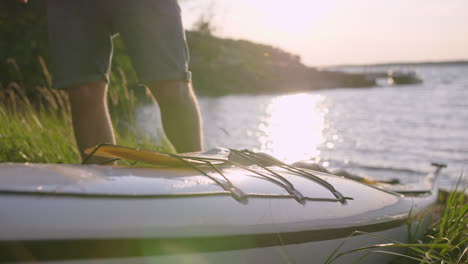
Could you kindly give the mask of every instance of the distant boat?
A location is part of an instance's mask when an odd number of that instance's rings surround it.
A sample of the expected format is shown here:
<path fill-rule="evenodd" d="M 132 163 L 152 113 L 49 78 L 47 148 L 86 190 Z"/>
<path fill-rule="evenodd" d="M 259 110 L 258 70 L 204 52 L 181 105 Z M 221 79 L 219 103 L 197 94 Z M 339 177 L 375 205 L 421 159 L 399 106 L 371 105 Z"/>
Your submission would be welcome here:
<path fill-rule="evenodd" d="M 388 78 L 388 82 L 391 84 L 396 85 L 415 84 L 422 83 L 423 81 L 421 77 L 414 71 L 396 71 L 390 70 L 387 72 Z"/>
<path fill-rule="evenodd" d="M 367 74 L 367 78 L 371 80 L 375 80 L 375 81 L 378 86 L 401 85 L 415 84 L 422 83 L 423 79 L 414 71 L 396 70 L 390 70 L 386 72 L 376 72 Z"/>

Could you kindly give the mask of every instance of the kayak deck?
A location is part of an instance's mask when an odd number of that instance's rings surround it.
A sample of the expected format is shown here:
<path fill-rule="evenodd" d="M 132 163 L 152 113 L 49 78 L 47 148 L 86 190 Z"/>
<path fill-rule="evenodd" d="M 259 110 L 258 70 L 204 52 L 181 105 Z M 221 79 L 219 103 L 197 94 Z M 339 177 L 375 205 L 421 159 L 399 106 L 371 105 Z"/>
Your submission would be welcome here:
<path fill-rule="evenodd" d="M 216 262 L 233 263 L 243 259 L 251 263 L 259 262 L 282 263 L 283 259 L 278 252 L 283 250 L 296 262 L 324 261 L 342 242 L 347 241 L 353 246 L 366 246 L 376 242 L 375 237 L 363 235 L 349 237 L 357 231 L 365 232 L 403 241 L 408 237 L 407 224 L 416 219 L 427 219 L 437 198 L 436 185 L 426 192 L 410 196 L 335 175 L 309 170 L 296 170 L 286 166 L 248 165 L 232 166 L 218 164 L 214 166 L 198 163 L 185 167 L 162 167 L 148 168 L 89 165 L 0 163 L 0 262 L 26 259 L 11 254 L 19 247 L 30 252 L 37 260 L 79 263 L 144 263 L 150 259 L 163 263 L 180 262 L 188 258 L 194 263 Z"/>
<path fill-rule="evenodd" d="M 340 203 L 331 192 L 316 182 L 284 170 L 276 170 L 300 192 L 303 199 L 303 204 L 281 186 L 266 180 L 254 173 L 237 168 L 223 168 L 223 173 L 245 196 L 245 203 L 236 200 L 218 184 L 190 169 L 172 168 L 122 168 L 96 165 L 34 164 L 2 163 L 0 167 L 1 174 L 0 208 L 8 208 L 8 213 L 1 216 L 0 239 L 82 238 L 137 237 L 157 237 L 203 236 L 279 232 L 290 232 L 363 226 L 390 222 L 399 223 L 408 217 L 408 213 L 411 208 L 416 212 L 432 204 L 435 195 L 406 198 L 402 195 L 386 191 L 338 176 L 316 172 L 311 172 L 331 184 L 347 198 L 347 204 Z M 32 225 L 28 215 L 35 215 L 38 221 Z M 53 217 L 54 222 L 47 221 Z"/>

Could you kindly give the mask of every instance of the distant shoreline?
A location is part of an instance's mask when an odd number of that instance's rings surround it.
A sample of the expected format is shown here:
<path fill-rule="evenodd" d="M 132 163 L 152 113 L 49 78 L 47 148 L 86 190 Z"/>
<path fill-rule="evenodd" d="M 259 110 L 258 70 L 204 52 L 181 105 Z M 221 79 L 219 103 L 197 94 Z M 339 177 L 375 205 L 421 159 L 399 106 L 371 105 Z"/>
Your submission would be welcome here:
<path fill-rule="evenodd" d="M 464 59 L 460 60 L 456 60 L 438 61 L 431 61 L 409 62 L 391 62 L 381 63 L 359 64 L 345 64 L 326 66 L 316 66 L 316 67 L 325 69 L 330 68 L 351 67 L 377 66 L 416 66 L 435 65 L 439 66 L 452 65 L 468 65 L 468 59 L 464 60 Z"/>

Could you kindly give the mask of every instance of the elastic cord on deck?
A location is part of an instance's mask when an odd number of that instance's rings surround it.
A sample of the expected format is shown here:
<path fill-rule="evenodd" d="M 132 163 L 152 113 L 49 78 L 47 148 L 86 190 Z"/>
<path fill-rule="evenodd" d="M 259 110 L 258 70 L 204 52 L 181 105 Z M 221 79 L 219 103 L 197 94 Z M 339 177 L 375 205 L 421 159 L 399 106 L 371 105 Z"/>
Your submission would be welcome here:
<path fill-rule="evenodd" d="M 165 153 L 179 160 L 184 164 L 212 180 L 228 193 L 236 200 L 245 205 L 248 197 L 258 197 L 262 194 L 253 194 L 245 193 L 233 185 L 231 181 L 212 162 L 216 161 L 238 167 L 255 174 L 262 178 L 282 187 L 290 195 L 286 197 L 292 197 L 301 204 L 305 204 L 307 200 L 338 201 L 343 204 L 346 204 L 346 200 L 353 199 L 344 196 L 329 183 L 322 179 L 310 173 L 284 163 L 276 159 L 265 154 L 259 154 L 246 150 L 241 151 L 230 149 L 231 152 L 254 164 L 259 166 L 272 175 L 270 175 L 260 172 L 228 159 L 224 159 L 201 157 L 183 156 L 175 154 Z M 317 183 L 328 189 L 337 199 L 326 199 L 305 197 L 298 191 L 290 181 L 278 173 L 270 169 L 267 165 L 274 165 L 304 177 Z M 222 181 L 212 176 L 190 161 L 197 161 L 202 163 L 216 171 L 225 180 Z M 100 144 L 88 155 L 84 159 L 83 163 L 89 160 L 96 152 L 99 148 L 111 144 Z M 285 196 L 283 195 L 270 195 L 274 197 Z M 268 193 L 262 196 L 268 196 Z"/>

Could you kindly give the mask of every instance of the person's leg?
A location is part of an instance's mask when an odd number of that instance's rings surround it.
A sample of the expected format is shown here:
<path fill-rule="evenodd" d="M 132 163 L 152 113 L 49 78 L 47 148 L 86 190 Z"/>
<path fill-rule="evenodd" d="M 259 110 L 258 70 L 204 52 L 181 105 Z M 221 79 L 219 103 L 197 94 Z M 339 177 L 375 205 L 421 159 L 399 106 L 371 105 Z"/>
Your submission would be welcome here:
<path fill-rule="evenodd" d="M 106 92 L 110 68 L 110 59 L 112 51 L 110 25 L 106 16 L 95 0 L 70 1 L 56 0 L 47 0 L 47 12 L 50 49 L 52 57 L 52 68 L 55 88 L 68 90 L 72 111 L 72 118 L 75 135 L 80 153 L 84 158 L 83 149 L 103 143 L 115 143 L 106 102 Z M 100 163 L 109 159 L 92 158 L 89 163 Z"/>
<path fill-rule="evenodd" d="M 83 159 L 86 157 L 84 150 L 103 143 L 115 144 L 115 138 L 110 117 L 108 112 L 107 101 L 107 83 L 103 81 L 102 81 L 79 85 L 67 88 L 71 104 L 72 120 L 77 144 L 81 155 Z M 86 162 L 89 163 L 101 163 L 109 160 L 105 158 L 93 157 Z"/>
<path fill-rule="evenodd" d="M 188 68 L 189 55 L 180 13 L 180 8 L 176 0 L 156 1 L 147 0 L 131 1 L 122 0 L 118 1 L 112 0 L 111 11 L 113 28 L 119 32 L 126 46 L 139 79 L 144 84 L 148 86 L 160 107 L 163 125 L 167 136 L 171 141 L 178 152 L 189 152 L 202 150 L 202 126 L 197 101 L 190 84 L 191 74 Z"/>
<path fill-rule="evenodd" d="M 201 117 L 197 101 L 189 82 L 183 81 L 153 81 L 147 85 L 159 105 L 164 129 L 167 136 L 179 153 L 184 152 L 202 151 L 202 126 Z"/>

